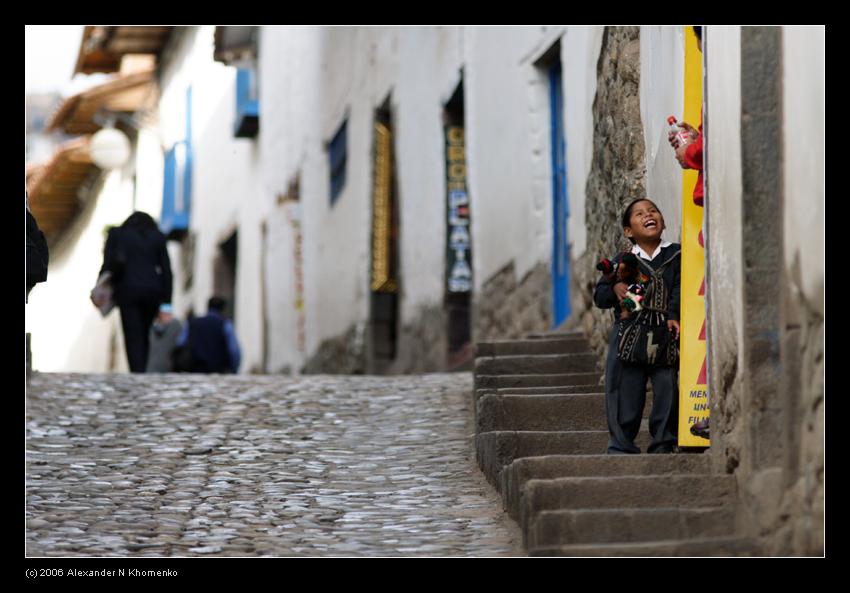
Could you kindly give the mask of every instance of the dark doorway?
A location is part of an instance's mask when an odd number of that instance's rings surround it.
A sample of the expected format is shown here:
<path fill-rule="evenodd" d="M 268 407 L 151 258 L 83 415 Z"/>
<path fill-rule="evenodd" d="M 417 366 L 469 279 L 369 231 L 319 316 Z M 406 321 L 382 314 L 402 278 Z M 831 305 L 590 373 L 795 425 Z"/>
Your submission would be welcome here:
<path fill-rule="evenodd" d="M 459 354 L 469 349 L 471 338 L 471 320 L 470 309 L 472 289 L 472 266 L 470 208 L 467 187 L 467 178 L 463 81 L 461 80 L 444 110 L 444 124 L 445 128 L 447 208 L 446 279 L 445 303 L 448 320 L 449 367 Z"/>
<path fill-rule="evenodd" d="M 220 245 L 214 263 L 214 277 L 213 288 L 215 295 L 226 299 L 227 305 L 224 312 L 225 316 L 235 321 L 235 306 L 237 261 L 238 234 L 235 230 L 232 235 Z"/>
<path fill-rule="evenodd" d="M 395 359 L 396 354 L 398 327 L 399 259 L 399 232 L 393 125 L 389 97 L 380 109 L 376 110 L 374 128 L 374 173 L 372 208 L 372 243 L 370 297 L 372 361 L 376 372 L 381 372 L 387 364 Z"/>

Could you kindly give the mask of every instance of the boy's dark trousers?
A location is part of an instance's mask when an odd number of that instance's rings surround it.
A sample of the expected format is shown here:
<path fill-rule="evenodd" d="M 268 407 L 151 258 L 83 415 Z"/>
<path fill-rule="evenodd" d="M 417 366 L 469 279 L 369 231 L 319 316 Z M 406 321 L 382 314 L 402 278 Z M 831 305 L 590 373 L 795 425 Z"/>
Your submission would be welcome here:
<path fill-rule="evenodd" d="M 653 389 L 653 402 L 649 420 L 650 432 L 653 438 L 647 453 L 670 453 L 677 442 L 678 416 L 678 367 L 639 365 L 622 362 L 617 357 L 617 337 L 619 321 L 611 331 L 606 366 L 605 404 L 610 437 L 608 448 L 608 454 L 637 454 L 641 452 L 634 442 L 639 430 L 645 404 L 647 378 L 651 378 Z"/>

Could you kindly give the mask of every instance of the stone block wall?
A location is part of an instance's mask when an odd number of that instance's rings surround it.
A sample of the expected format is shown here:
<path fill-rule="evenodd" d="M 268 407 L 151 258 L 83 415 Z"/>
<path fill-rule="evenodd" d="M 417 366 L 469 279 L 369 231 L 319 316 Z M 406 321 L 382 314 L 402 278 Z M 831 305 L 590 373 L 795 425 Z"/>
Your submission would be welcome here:
<path fill-rule="evenodd" d="M 364 374 L 366 370 L 366 360 L 363 337 L 363 331 L 357 325 L 353 325 L 342 335 L 324 340 L 316 350 L 315 354 L 309 358 L 302 369 L 302 373 L 309 374 Z"/>
<path fill-rule="evenodd" d="M 301 370 L 306 374 L 366 374 L 389 375 L 446 371 L 448 345 L 446 312 L 439 306 L 427 306 L 420 309 L 415 320 L 402 324 L 398 331 L 395 360 L 389 361 L 375 360 L 369 353 L 369 338 L 367 324 L 353 325 L 343 334 L 323 341 Z"/>
<path fill-rule="evenodd" d="M 530 333 L 549 331 L 552 321 L 552 284 L 550 267 L 544 263 L 538 264 L 517 281 L 514 262 L 510 262 L 484 284 L 480 297 L 476 300 L 473 313 L 473 330 L 474 342 L 482 341 L 512 339 L 519 339 Z"/>
<path fill-rule="evenodd" d="M 726 299 L 726 305 L 710 304 L 708 314 L 711 321 L 709 389 L 712 395 L 712 446 L 709 451 L 719 467 L 737 477 L 740 495 L 739 532 L 757 538 L 766 555 L 819 555 L 824 553 L 824 342 L 823 267 L 801 265 L 801 250 L 811 247 L 812 234 L 824 231 L 800 223 L 800 206 L 814 208 L 819 196 L 814 183 L 804 185 L 802 198 L 788 192 L 788 184 L 796 179 L 786 169 L 795 164 L 787 159 L 785 147 L 794 142 L 804 142 L 807 134 L 819 132 L 805 127 L 798 132 L 787 128 L 783 85 L 796 84 L 796 77 L 788 76 L 783 59 L 783 29 L 772 27 L 742 27 L 740 33 L 740 70 L 726 76 L 740 76 L 740 113 L 708 112 L 707 137 L 711 138 L 711 118 L 739 117 L 741 154 L 740 239 L 739 251 L 724 256 L 740 259 L 743 281 L 731 282 L 723 275 L 727 267 L 719 254 L 733 244 L 709 243 L 710 263 L 709 284 L 723 282 L 727 292 L 711 300 Z M 712 236 L 722 242 L 729 217 L 719 218 L 718 211 L 712 214 Z M 739 301 L 740 319 L 728 314 L 728 303 Z M 709 179 L 708 209 L 714 197 Z M 804 166 L 802 175 L 818 175 Z M 711 174 L 713 153 L 708 151 L 709 170 Z"/>
<path fill-rule="evenodd" d="M 448 338 L 448 319 L 445 310 L 439 305 L 420 307 L 416 319 L 406 323 L 402 323 L 398 333 L 397 355 L 394 361 L 386 367 L 388 374 L 407 374 L 445 371 L 447 366 Z"/>
<path fill-rule="evenodd" d="M 323 341 L 301 372 L 312 374 L 320 373 L 373 374 L 403 374 L 447 371 L 448 365 L 448 319 L 445 309 L 439 305 L 419 307 L 416 318 L 402 324 L 398 332 L 396 356 L 393 361 L 370 360 L 368 353 L 368 330 L 360 338 L 356 326 L 350 327 L 344 334 Z M 481 295 L 474 299 L 472 314 L 472 342 L 505 339 L 519 339 L 531 333 L 551 330 L 551 272 L 547 263 L 538 264 L 520 279 L 516 278 L 514 263 L 513 261 L 484 283 Z"/>
<path fill-rule="evenodd" d="M 606 351 L 608 334 L 613 322 L 612 312 L 596 308 L 593 303 L 593 291 L 599 276 L 594 267 L 600 258 L 609 258 L 629 245 L 623 234 L 620 219 L 623 209 L 632 199 L 646 196 L 645 178 L 646 174 L 644 138 L 640 113 L 640 29 L 636 27 L 606 27 L 598 63 L 597 95 L 593 105 L 594 132 L 592 165 L 587 185 L 586 213 L 588 244 L 583 256 L 573 263 L 573 309 L 593 348 L 603 361 Z"/>

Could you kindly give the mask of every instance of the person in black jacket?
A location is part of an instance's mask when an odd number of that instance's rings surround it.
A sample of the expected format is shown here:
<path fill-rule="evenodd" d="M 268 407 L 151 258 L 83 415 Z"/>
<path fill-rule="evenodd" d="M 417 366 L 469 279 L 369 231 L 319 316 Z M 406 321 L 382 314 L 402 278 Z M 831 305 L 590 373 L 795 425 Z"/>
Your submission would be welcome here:
<path fill-rule="evenodd" d="M 172 275 L 165 237 L 159 230 L 155 221 L 146 213 L 136 211 L 119 227 L 110 229 L 105 245 L 103 265 L 99 273 L 111 271 L 115 302 L 120 310 L 126 350 L 130 370 L 134 373 L 145 372 L 149 347 L 149 329 L 162 303 L 170 303 L 172 290 Z"/>
<path fill-rule="evenodd" d="M 28 195 L 25 191 L 26 221 L 26 287 L 25 302 L 28 302 L 28 297 L 35 284 L 46 281 L 48 272 L 49 254 L 48 246 L 45 238 L 29 208 Z"/>
<path fill-rule="evenodd" d="M 633 244 L 628 252 L 637 256 L 640 269 L 647 280 L 659 274 L 658 281 L 664 286 L 657 286 L 653 278 L 649 291 L 667 301 L 658 308 L 657 300 L 648 295 L 642 303 L 642 312 L 634 311 L 625 316 L 630 287 L 614 273 L 605 273 L 598 282 L 594 294 L 594 303 L 601 309 L 614 309 L 614 326 L 610 332 L 605 384 L 606 412 L 610 434 L 608 454 L 637 454 L 641 452 L 634 442 L 639 430 L 645 405 L 647 378 L 653 382 L 653 401 L 649 419 L 649 427 L 652 438 L 647 453 L 676 453 L 678 422 L 678 350 L 674 344 L 679 340 L 681 245 L 661 240 L 661 235 L 665 227 L 664 218 L 655 204 L 648 199 L 638 199 L 631 202 L 624 211 L 621 221 L 625 237 Z M 641 314 L 644 319 L 656 319 L 658 327 L 654 327 L 652 332 L 641 336 L 640 343 L 628 342 L 623 332 L 628 327 L 635 329 Z M 627 361 L 641 347 L 647 358 L 646 362 Z M 612 257 L 614 269 L 623 261 L 624 253 Z"/>

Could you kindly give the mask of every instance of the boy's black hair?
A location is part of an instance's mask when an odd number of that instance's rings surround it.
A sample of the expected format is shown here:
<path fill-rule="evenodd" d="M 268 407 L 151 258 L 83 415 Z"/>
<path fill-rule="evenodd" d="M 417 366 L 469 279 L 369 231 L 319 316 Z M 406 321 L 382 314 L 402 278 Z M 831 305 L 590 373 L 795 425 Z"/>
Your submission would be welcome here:
<path fill-rule="evenodd" d="M 693 30 L 697 38 L 701 41 L 702 41 L 702 26 L 692 26 Z"/>
<path fill-rule="evenodd" d="M 208 302 L 208 309 L 215 310 L 219 312 L 223 312 L 226 307 L 227 303 L 226 299 L 221 297 L 215 296 L 210 298 Z"/>
<path fill-rule="evenodd" d="M 630 222 L 631 212 L 634 205 L 639 202 L 643 201 L 647 201 L 651 203 L 655 208 L 657 210 L 661 213 L 660 208 L 651 200 L 647 198 L 638 198 L 631 201 L 627 206 L 622 215 L 621 220 L 622 227 L 624 228 L 630 227 Z M 629 241 L 634 244 L 637 242 L 633 238 L 629 237 Z"/>

